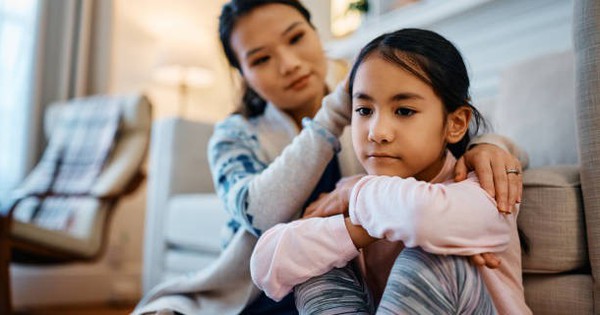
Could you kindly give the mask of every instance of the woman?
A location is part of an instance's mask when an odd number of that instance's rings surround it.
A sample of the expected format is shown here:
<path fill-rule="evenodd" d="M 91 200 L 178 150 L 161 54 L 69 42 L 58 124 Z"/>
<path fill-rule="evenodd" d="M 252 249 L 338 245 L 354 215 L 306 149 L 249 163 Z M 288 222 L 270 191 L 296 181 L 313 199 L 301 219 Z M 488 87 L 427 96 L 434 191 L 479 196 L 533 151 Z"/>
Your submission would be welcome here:
<path fill-rule="evenodd" d="M 247 85 L 240 110 L 217 126 L 209 147 L 209 155 L 215 186 L 232 218 L 228 226 L 230 233 L 226 241 L 227 245 L 217 262 L 210 267 L 195 274 L 160 285 L 146 296 L 135 311 L 140 314 L 166 309 L 186 314 L 255 314 L 259 313 L 278 314 L 296 313 L 293 297 L 289 296 L 278 303 L 273 302 L 252 285 L 249 270 L 249 259 L 258 236 L 273 225 L 298 218 L 303 210 L 322 193 L 334 191 L 325 198 L 335 199 L 336 194 L 352 186 L 361 176 L 347 177 L 363 172 L 351 149 L 349 133 L 343 133 L 351 117 L 349 100 L 336 100 L 330 103 L 341 106 L 325 106 L 319 111 L 322 101 L 328 90 L 325 85 L 326 59 L 315 29 L 310 22 L 310 14 L 299 2 L 292 0 L 233 0 L 223 7 L 219 26 L 221 42 L 230 64 L 240 72 Z M 520 161 L 497 146 L 511 147 L 510 143 L 493 138 L 495 145 L 483 144 L 475 146 L 459 162 L 455 170 L 458 179 L 466 179 L 467 165 L 474 166 L 484 188 L 497 198 L 500 211 L 507 211 L 520 197 L 520 176 L 508 176 L 505 169 L 520 168 Z M 497 262 L 477 255 L 474 260 L 492 265 Z M 314 117 L 303 125 L 302 117 Z M 488 141 L 481 137 L 474 144 Z M 312 212 L 325 214 L 326 210 Z M 316 203 L 323 204 L 323 199 Z"/>

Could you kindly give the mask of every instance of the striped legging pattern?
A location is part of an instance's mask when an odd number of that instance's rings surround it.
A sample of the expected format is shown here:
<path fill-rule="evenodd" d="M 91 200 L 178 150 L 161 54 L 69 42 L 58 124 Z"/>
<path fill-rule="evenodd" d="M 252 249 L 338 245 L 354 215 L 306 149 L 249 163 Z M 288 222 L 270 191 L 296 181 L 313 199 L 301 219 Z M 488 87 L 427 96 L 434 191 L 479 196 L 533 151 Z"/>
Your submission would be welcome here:
<path fill-rule="evenodd" d="M 301 315 L 315 314 L 326 315 L 353 314 L 373 314 L 373 302 L 366 286 L 359 272 L 352 261 L 348 265 L 342 268 L 336 268 L 325 274 L 317 277 L 312 278 L 305 282 L 296 286 L 294 290 L 296 306 Z"/>
<path fill-rule="evenodd" d="M 373 312 L 374 307 L 366 288 L 356 269 L 350 264 L 345 268 L 335 269 L 321 276 L 313 278 L 295 288 L 296 304 L 300 314 L 420 314 L 483 314 L 497 314 L 493 302 L 476 267 L 470 263 L 466 257 L 433 255 L 418 248 L 406 248 L 397 258 L 391 272 L 381 301 L 377 311 Z"/>

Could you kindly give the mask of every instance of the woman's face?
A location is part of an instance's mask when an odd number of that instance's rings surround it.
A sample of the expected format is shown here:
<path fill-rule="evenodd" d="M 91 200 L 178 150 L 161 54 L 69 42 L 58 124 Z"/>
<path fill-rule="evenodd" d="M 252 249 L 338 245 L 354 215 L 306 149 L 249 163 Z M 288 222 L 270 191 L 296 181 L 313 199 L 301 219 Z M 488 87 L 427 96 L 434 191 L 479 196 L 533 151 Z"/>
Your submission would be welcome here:
<path fill-rule="evenodd" d="M 324 94 L 326 67 L 326 59 L 319 39 L 316 32 L 301 14 L 293 7 L 281 4 L 268 4 L 253 10 L 237 21 L 230 38 L 232 47 L 239 61 L 243 75 L 249 85 L 262 97 L 290 115 L 297 121 L 306 116 L 312 117 L 318 109 Z"/>

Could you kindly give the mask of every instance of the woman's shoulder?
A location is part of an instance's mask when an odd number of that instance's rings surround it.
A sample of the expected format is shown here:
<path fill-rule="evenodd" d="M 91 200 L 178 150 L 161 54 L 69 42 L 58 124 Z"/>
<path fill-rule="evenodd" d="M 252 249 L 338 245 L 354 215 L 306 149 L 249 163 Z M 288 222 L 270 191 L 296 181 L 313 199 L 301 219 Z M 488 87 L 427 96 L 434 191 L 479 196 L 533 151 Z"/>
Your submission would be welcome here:
<path fill-rule="evenodd" d="M 215 130 L 225 130 L 246 129 L 250 126 L 250 122 L 247 118 L 240 114 L 232 114 L 221 121 L 215 124 Z"/>
<path fill-rule="evenodd" d="M 257 124 L 260 122 L 255 118 L 247 118 L 239 114 L 234 114 L 215 124 L 215 128 L 209 144 L 210 148 L 216 148 L 224 145 L 228 147 L 235 143 L 236 146 L 250 147 L 253 148 L 259 147 L 258 140 L 258 131 Z"/>
<path fill-rule="evenodd" d="M 215 124 L 214 132 L 212 137 L 213 141 L 216 139 L 227 139 L 234 138 L 242 140 L 246 139 L 247 140 L 255 139 L 257 132 L 257 118 L 247 118 L 240 114 L 232 114 L 223 120 Z"/>

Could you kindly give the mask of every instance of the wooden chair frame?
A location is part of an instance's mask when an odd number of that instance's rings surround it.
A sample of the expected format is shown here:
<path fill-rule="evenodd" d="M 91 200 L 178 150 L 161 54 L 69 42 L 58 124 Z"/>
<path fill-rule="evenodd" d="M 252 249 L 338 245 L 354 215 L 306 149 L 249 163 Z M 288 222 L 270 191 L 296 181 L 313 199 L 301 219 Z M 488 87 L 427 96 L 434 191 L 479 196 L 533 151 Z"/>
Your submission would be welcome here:
<path fill-rule="evenodd" d="M 12 205 L 7 214 L 0 215 L 0 314 L 12 314 L 12 310 L 10 280 L 10 263 L 14 261 L 29 264 L 42 265 L 72 263 L 77 262 L 93 262 L 101 258 L 105 251 L 108 244 L 109 224 L 120 199 L 136 191 L 141 185 L 145 179 L 145 174 L 139 170 L 131 179 L 122 193 L 118 195 L 100 198 L 99 199 L 107 204 L 107 215 L 105 218 L 102 234 L 101 245 L 98 251 L 92 256 L 84 256 L 67 252 L 59 249 L 54 249 L 22 239 L 12 236 L 11 232 L 13 221 L 13 214 L 20 199 Z M 16 260 L 16 253 L 25 255 L 20 259 Z M 140 170 L 141 164 L 138 167 Z"/>

